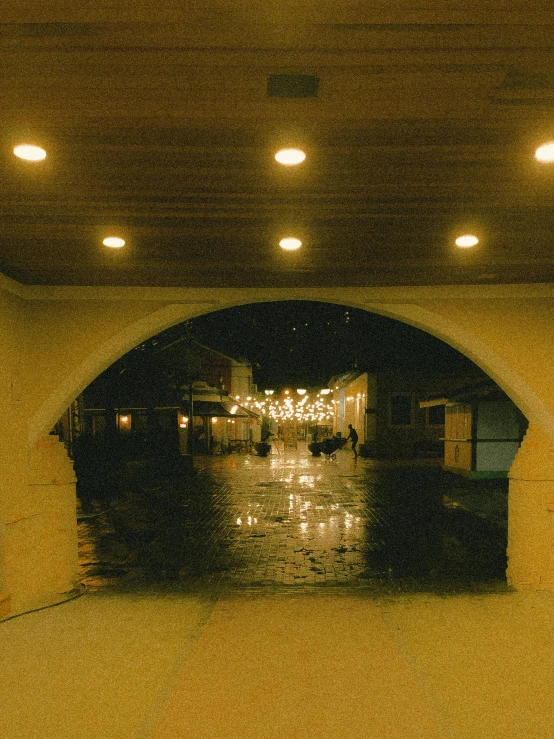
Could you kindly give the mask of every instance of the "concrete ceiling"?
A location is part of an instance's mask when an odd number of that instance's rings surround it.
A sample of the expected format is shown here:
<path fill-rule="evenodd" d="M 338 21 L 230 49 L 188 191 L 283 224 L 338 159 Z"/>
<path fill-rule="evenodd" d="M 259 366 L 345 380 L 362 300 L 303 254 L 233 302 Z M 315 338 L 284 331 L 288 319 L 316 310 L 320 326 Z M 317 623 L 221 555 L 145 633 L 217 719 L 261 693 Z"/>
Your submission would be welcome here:
<path fill-rule="evenodd" d="M 22 1 L 2 13 L 8 22 L 0 23 L 1 80 L 0 271 L 24 283 L 73 285 L 225 286 L 410 285 L 554 281 L 554 166 L 535 162 L 535 147 L 554 138 L 554 16 L 550 2 L 488 2 L 472 0 L 446 5 L 443 0 L 429 0 L 423 8 L 413 0 L 375 3 L 333 0 L 197 2 L 189 12 L 184 2 L 110 2 L 110 8 L 58 0 Z M 316 98 L 288 98 L 268 96 L 269 75 L 312 75 L 320 79 Z M 49 152 L 46 161 L 33 165 L 13 157 L 13 145 L 25 140 L 40 144 Z M 282 145 L 298 145 L 307 151 L 307 161 L 296 168 L 282 168 L 272 157 Z M 297 253 L 283 253 L 277 242 L 284 235 L 298 235 L 305 244 Z M 480 236 L 475 249 L 456 249 L 453 238 L 466 231 Z M 118 251 L 101 246 L 103 236 L 121 233 L 128 244 Z"/>

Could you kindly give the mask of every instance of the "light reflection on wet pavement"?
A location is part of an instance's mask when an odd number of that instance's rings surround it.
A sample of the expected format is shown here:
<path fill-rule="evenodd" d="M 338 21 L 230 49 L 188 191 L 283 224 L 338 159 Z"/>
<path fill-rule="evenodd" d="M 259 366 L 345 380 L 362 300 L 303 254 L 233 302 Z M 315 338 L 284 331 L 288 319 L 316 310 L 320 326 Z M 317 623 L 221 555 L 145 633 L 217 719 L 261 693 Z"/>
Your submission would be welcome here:
<path fill-rule="evenodd" d="M 106 512 L 80 520 L 80 557 L 83 580 L 90 588 L 167 581 L 183 586 L 262 587 L 361 586 L 404 591 L 423 590 L 455 590 L 504 587 L 506 533 L 504 527 L 507 483 L 469 483 L 442 472 L 434 462 L 386 466 L 366 459 L 355 463 L 349 450 L 340 451 L 334 463 L 301 451 L 265 457 L 238 454 L 197 458 L 195 465 L 203 483 L 195 490 L 167 497 L 158 482 L 121 501 L 102 506 Z M 469 492 L 490 504 L 477 516 L 465 509 L 463 494 Z"/>

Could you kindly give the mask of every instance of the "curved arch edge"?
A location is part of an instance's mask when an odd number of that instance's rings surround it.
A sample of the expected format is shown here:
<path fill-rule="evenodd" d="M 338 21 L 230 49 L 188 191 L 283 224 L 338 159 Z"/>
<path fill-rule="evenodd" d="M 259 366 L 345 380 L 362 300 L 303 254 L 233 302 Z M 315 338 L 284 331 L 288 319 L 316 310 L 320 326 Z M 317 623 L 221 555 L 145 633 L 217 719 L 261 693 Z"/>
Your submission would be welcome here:
<path fill-rule="evenodd" d="M 290 300 L 312 300 L 347 305 L 398 320 L 427 332 L 458 350 L 482 368 L 508 395 L 531 422 L 539 424 L 554 442 L 554 417 L 539 397 L 522 377 L 504 360 L 474 334 L 442 314 L 423 307 L 417 302 L 395 301 L 384 301 L 363 299 L 376 296 L 374 291 L 335 289 L 286 291 L 272 289 L 250 290 L 230 290 L 224 300 L 223 291 L 211 289 L 202 292 L 202 299 L 211 291 L 211 302 L 203 299 L 171 303 L 133 322 L 96 348 L 68 375 L 63 378 L 63 382 L 32 416 L 29 422 L 29 441 L 32 445 L 41 434 L 47 433 L 75 397 L 99 374 L 118 358 L 142 341 L 175 324 L 204 314 L 254 302 L 266 302 Z"/>
<path fill-rule="evenodd" d="M 64 382 L 40 407 L 30 419 L 28 425 L 28 443 L 31 448 L 42 435 L 48 432 L 75 398 L 100 374 L 115 361 L 143 341 L 172 326 L 191 317 L 191 308 L 194 318 L 206 311 L 206 305 L 202 303 L 202 310 L 198 310 L 199 304 L 190 304 L 176 303 L 161 308 L 128 325 L 125 329 L 117 333 L 108 340 L 102 343 L 79 364 L 70 375 L 64 377 Z"/>

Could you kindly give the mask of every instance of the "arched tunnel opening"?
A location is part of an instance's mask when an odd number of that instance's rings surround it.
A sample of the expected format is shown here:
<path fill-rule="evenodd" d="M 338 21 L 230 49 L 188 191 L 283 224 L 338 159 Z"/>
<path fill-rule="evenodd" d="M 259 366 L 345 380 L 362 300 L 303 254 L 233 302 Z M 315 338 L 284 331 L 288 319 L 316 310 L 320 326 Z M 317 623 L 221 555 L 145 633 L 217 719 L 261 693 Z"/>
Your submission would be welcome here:
<path fill-rule="evenodd" d="M 298 300 L 244 305 L 212 313 L 175 326 L 141 343 L 109 367 L 76 399 L 54 430 L 66 441 L 77 475 L 80 564 L 83 582 L 91 587 L 171 583 L 171 587 L 212 587 L 351 586 L 396 592 L 427 591 L 451 592 L 505 589 L 508 471 L 526 427 L 526 419 L 504 392 L 467 357 L 428 333 L 398 321 L 343 305 Z M 358 435 L 356 457 L 349 425 Z"/>

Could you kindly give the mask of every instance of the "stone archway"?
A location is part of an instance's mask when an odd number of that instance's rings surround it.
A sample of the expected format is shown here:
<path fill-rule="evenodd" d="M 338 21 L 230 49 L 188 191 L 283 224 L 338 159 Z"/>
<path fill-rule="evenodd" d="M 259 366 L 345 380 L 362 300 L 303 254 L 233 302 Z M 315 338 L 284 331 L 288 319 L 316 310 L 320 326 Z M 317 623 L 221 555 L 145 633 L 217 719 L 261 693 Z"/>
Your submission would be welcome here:
<path fill-rule="evenodd" d="M 71 401 L 96 377 L 112 363 L 134 346 L 167 328 L 180 322 L 203 314 L 253 302 L 269 302 L 277 300 L 310 300 L 324 302 L 333 302 L 385 316 L 416 327 L 442 340 L 469 358 L 499 385 L 532 423 L 538 424 L 554 442 L 554 413 L 548 409 L 541 398 L 511 364 L 480 338 L 440 311 L 433 311 L 417 303 L 360 302 L 349 299 L 352 291 L 345 289 L 341 299 L 337 300 L 337 291 L 333 291 L 333 299 L 327 299 L 320 294 L 331 291 L 302 291 L 302 297 L 288 294 L 285 298 L 278 291 L 270 290 L 271 297 L 264 295 L 265 291 L 242 291 L 255 294 L 249 299 L 193 303 L 173 303 L 147 313 L 136 321 L 130 322 L 107 340 L 90 347 L 89 353 L 75 366 L 70 374 L 63 378 L 63 383 L 52 391 L 29 420 L 29 442 L 51 428 Z"/>
<path fill-rule="evenodd" d="M 512 473 L 508 580 L 517 587 L 554 589 L 554 577 L 550 554 L 552 525 L 550 496 L 554 475 L 548 465 L 533 465 L 533 480 L 525 460 L 538 456 L 550 459 L 554 433 L 554 375 L 548 363 L 554 352 L 554 292 L 549 286 L 524 286 L 413 288 L 337 288 L 289 290 L 273 289 L 191 289 L 27 288 L 19 286 L 15 295 L 0 295 L 11 315 L 5 331 L 18 355 L 16 385 L 6 409 L 13 429 L 28 429 L 28 435 L 4 433 L 2 441 L 10 462 L 2 479 L 5 520 L 19 527 L 27 547 L 13 546 L 15 539 L 2 530 L 4 553 L 4 580 L 0 571 L 0 591 L 27 587 L 25 597 L 13 594 L 17 607 L 53 596 L 49 578 L 35 578 L 35 586 L 28 588 L 29 568 L 11 559 L 26 548 L 30 553 L 39 541 L 46 560 L 58 562 L 57 584 L 72 581 L 71 528 L 66 526 L 65 540 L 55 540 L 50 502 L 56 499 L 43 486 L 62 484 L 62 478 L 53 474 L 41 451 L 42 440 L 72 399 L 104 369 L 139 342 L 179 322 L 205 313 L 248 303 L 281 300 L 319 300 L 363 309 L 411 324 L 435 336 L 462 352 L 494 379 L 517 404 L 530 421 L 529 437 L 521 449 Z M 31 532 L 22 524 L 31 514 L 36 524 Z M 533 548 L 525 545 L 533 538 Z M 42 524 L 51 520 L 50 529 Z"/>

